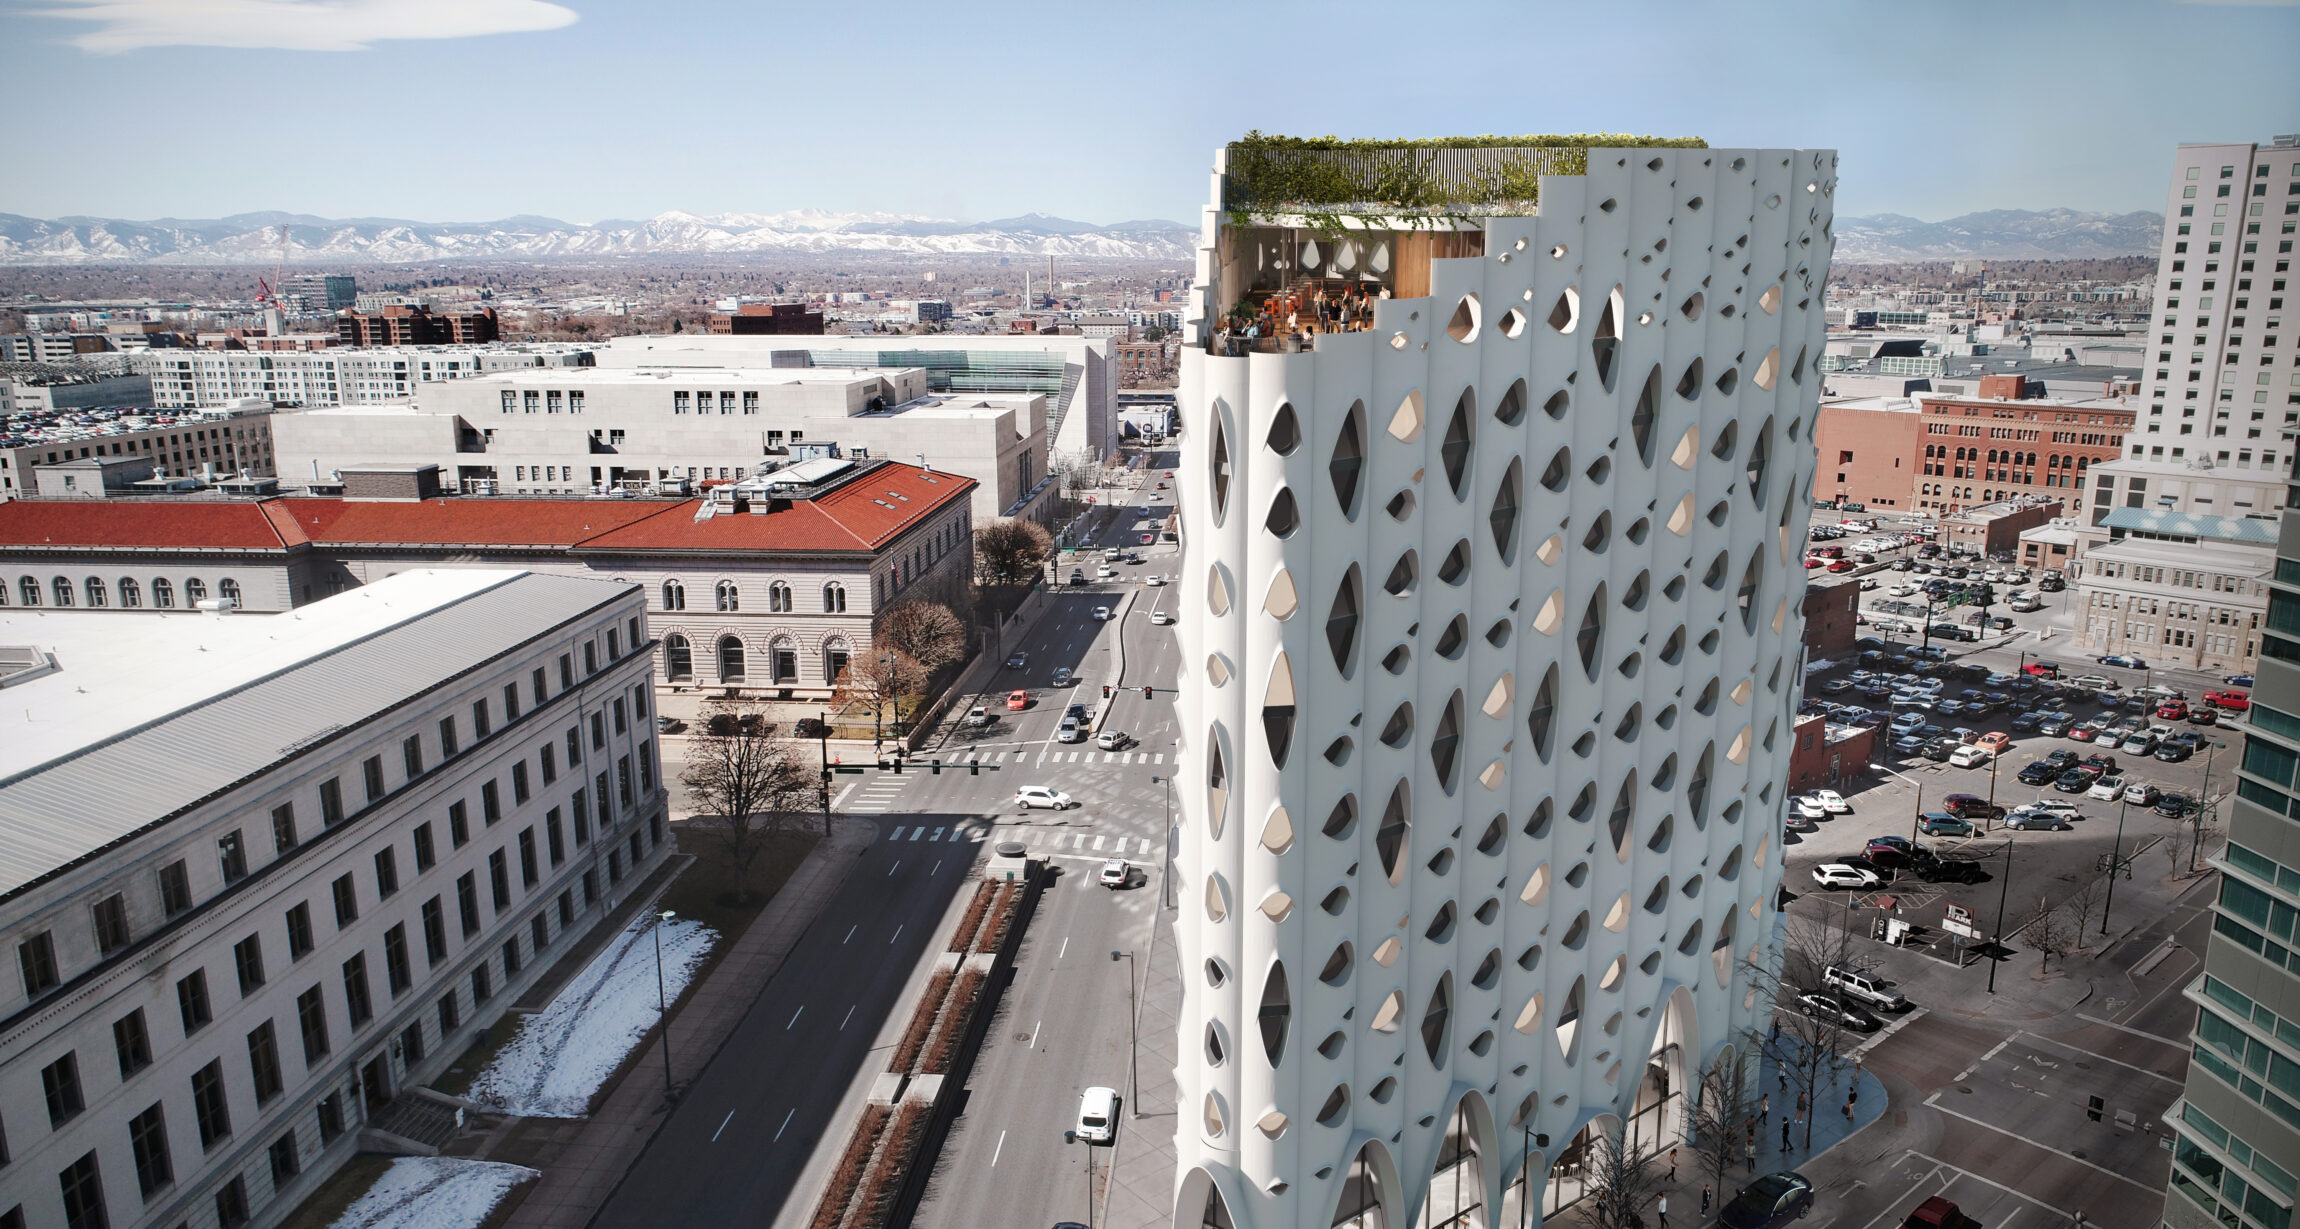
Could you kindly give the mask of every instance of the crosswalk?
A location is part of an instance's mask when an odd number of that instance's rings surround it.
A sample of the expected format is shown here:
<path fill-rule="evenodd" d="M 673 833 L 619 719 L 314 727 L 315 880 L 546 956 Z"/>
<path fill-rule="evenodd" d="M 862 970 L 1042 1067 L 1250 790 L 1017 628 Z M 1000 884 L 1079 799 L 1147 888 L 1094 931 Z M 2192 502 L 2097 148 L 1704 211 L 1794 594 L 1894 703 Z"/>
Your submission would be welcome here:
<path fill-rule="evenodd" d="M 1107 752 L 1096 750 L 1071 751 L 1024 748 L 1011 750 L 963 751 L 931 758 L 938 758 L 945 764 L 1034 762 L 1038 763 L 1129 764 L 1162 765 L 1167 760 L 1164 752 Z"/>
<path fill-rule="evenodd" d="M 894 808 L 908 782 L 901 777 L 881 777 L 870 780 L 859 788 L 853 796 L 846 801 L 843 810 L 865 813 L 884 812 Z"/>
<path fill-rule="evenodd" d="M 1020 841 L 1043 852 L 1065 851 L 1150 857 L 1157 848 L 1151 839 L 1117 834 L 1100 834 L 1069 830 L 1055 831 L 1037 827 L 1021 827 L 998 833 L 1000 839 Z M 893 841 L 952 842 L 977 840 L 979 835 L 964 828 L 947 825 L 921 825 L 894 829 L 887 839 Z"/>

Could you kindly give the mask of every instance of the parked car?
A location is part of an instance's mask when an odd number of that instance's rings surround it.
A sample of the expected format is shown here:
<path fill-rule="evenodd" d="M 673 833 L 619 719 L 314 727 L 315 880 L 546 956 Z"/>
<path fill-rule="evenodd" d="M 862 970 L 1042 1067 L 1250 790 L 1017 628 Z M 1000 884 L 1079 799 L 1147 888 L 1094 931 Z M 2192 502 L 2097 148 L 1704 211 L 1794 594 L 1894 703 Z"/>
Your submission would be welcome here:
<path fill-rule="evenodd" d="M 1900 868 L 1915 865 L 1932 857 L 1929 850 L 1905 837 L 1890 835 L 1868 839 L 1864 848 L 1864 857 L 1877 866 L 1887 868 Z"/>
<path fill-rule="evenodd" d="M 2223 676 L 2223 685 L 2234 687 L 2251 687 L 2255 685 L 2254 675 L 2248 673 Z"/>
<path fill-rule="evenodd" d="M 2159 815 L 2177 820 L 2184 818 L 2195 810 L 2197 805 L 2194 799 L 2186 794 L 2168 792 L 2160 794 L 2152 809 Z"/>
<path fill-rule="evenodd" d="M 2146 669 L 2146 661 L 2136 656 L 2121 654 L 2099 656 L 2096 660 L 2099 664 L 2129 669 Z"/>
<path fill-rule="evenodd" d="M 1115 1089 L 1102 1086 L 1086 1088 L 1082 1094 L 1076 1129 L 1077 1136 L 1089 1143 L 1107 1143 L 1114 1139 L 1118 1112 L 1118 1096 Z"/>
<path fill-rule="evenodd" d="M 1792 797 L 1788 804 L 1788 812 L 1799 818 L 1816 821 L 1825 818 L 1828 813 L 1821 804 L 1806 797 Z"/>
<path fill-rule="evenodd" d="M 1993 754 L 2000 754 L 2011 745 L 2012 740 L 2008 733 L 2000 731 L 1990 731 L 1983 734 L 1976 740 L 1975 745 Z"/>
<path fill-rule="evenodd" d="M 1807 796 L 1822 806 L 1828 814 L 1848 814 L 1851 810 L 1849 803 L 1836 791 L 1825 789 L 1816 789 L 1809 792 Z"/>
<path fill-rule="evenodd" d="M 1920 879 L 1926 882 L 1978 883 L 1988 879 L 1987 872 L 1976 862 L 1959 859 L 1933 859 L 1919 864 L 1915 870 Z"/>
<path fill-rule="evenodd" d="M 1076 800 L 1062 791 L 1050 787 L 1033 785 L 1020 787 L 1016 794 L 1016 803 L 1022 809 L 1054 809 L 1058 810 L 1074 808 L 1080 805 Z"/>
<path fill-rule="evenodd" d="M 1966 820 L 1943 812 L 1925 812 L 1920 815 L 1917 822 L 1918 829 L 1927 835 L 1972 836 L 1977 832 L 1976 826 Z"/>
<path fill-rule="evenodd" d="M 1903 1220 L 1902 1229 L 1980 1229 L 1979 1223 L 1964 1215 L 1957 1204 L 1943 1197 L 1935 1196 L 1926 1199 Z"/>
<path fill-rule="evenodd" d="M 2121 776 L 2103 775 L 2093 782 L 2086 792 L 2088 797 L 2104 801 L 2115 801 L 2120 797 L 2125 787 L 2125 781 Z"/>
<path fill-rule="evenodd" d="M 1972 819 L 2001 817 L 2004 813 L 2004 808 L 1992 805 L 1985 797 L 1963 793 L 1952 793 L 1947 796 L 1942 805 L 1945 811 L 1959 818 Z"/>
<path fill-rule="evenodd" d="M 2141 756 L 2151 756 L 2161 742 L 2155 735 L 2146 731 L 2130 733 L 2118 748 L 2121 752 L 2128 755 Z"/>
<path fill-rule="evenodd" d="M 2064 771 L 2053 783 L 2055 790 L 2066 793 L 2080 793 L 2088 791 L 2100 774 L 2096 771 L 2078 765 Z"/>
<path fill-rule="evenodd" d="M 1974 767 L 1985 764 L 1992 758 L 1992 754 L 1988 749 L 1974 745 L 1965 745 L 1957 748 L 1949 757 L 1949 762 L 1952 766 L 1961 768 Z"/>
<path fill-rule="evenodd" d="M 2243 711 L 2249 708 L 2250 704 L 2248 693 L 2234 690 L 2214 690 L 2205 692 L 2203 700 L 2206 704 L 2237 711 Z"/>
<path fill-rule="evenodd" d="M 2155 752 L 2153 758 L 2160 762 L 2169 763 L 2183 762 L 2194 756 L 2194 744 L 2185 741 L 2167 740 Z"/>
<path fill-rule="evenodd" d="M 1807 1214 L 1814 1205 L 1814 1188 L 1810 1181 L 1792 1171 L 1763 1175 L 1752 1181 L 1723 1206 L 1719 1215 L 1720 1229 L 1775 1229 Z"/>
<path fill-rule="evenodd" d="M 1883 879 L 1875 872 L 1858 868 L 1842 863 L 1825 863 L 1813 868 L 1811 874 L 1814 882 L 1821 890 L 1850 889 L 1858 890 L 1878 886 Z"/>
<path fill-rule="evenodd" d="M 1882 1028 L 1882 1021 L 1863 1006 L 1831 994 L 1807 993 L 1799 996 L 1797 1002 L 1802 1013 L 1811 1018 L 1833 1025 L 1864 1032 L 1875 1032 Z"/>
<path fill-rule="evenodd" d="M 1911 1005 L 1900 993 L 1892 989 L 1890 983 L 1873 971 L 1848 965 L 1831 964 L 1824 971 L 1824 986 L 1841 990 L 1847 995 L 1874 1009 L 1895 1012 L 1905 1011 Z"/>
<path fill-rule="evenodd" d="M 2064 830 L 2070 827 L 2066 817 L 2057 813 L 2024 807 L 2015 810 L 2003 819 L 2003 826 L 2009 829 L 2022 831 L 2037 830 Z"/>
<path fill-rule="evenodd" d="M 2126 787 L 2122 798 L 2125 803 L 2136 806 L 2153 807 L 2162 793 L 2157 787 L 2146 783 L 2136 783 Z"/>

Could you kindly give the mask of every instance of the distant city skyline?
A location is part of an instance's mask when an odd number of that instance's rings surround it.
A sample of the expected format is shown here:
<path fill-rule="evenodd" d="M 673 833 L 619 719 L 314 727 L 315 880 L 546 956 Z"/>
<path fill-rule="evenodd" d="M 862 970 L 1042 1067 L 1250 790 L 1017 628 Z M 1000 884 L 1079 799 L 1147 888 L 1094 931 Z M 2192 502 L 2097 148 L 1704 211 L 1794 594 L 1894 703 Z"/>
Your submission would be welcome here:
<path fill-rule="evenodd" d="M 1698 135 L 1714 144 L 1789 143 L 1842 150 L 1841 216 L 1893 213 L 1934 220 L 1985 209 L 2159 209 L 2170 149 L 2181 142 L 2256 141 L 2300 128 L 2300 84 L 2280 50 L 2300 43 L 2300 4 L 2116 0 L 2077 7 L 1951 1 L 1916 14 L 1806 0 L 1759 0 L 1726 12 L 1658 1 L 1535 12 L 1493 3 L 1452 14 L 1426 37 L 1394 42 L 1397 9 L 1365 3 L 1281 12 L 1182 4 L 1143 21 L 1138 10 L 997 11 L 895 3 L 869 12 L 805 6 L 772 14 L 735 0 L 664 6 L 511 0 L 0 0 L 0 65 L 20 101 L 0 140 L 9 175 L 0 211 L 35 217 L 214 218 L 255 211 L 469 221 L 538 214 L 575 221 L 816 209 L 982 220 L 1039 212 L 1097 222 L 1195 218 L 1196 204 L 1173 188 L 1201 176 L 1210 150 L 1248 130 L 1376 136 L 1599 130 Z M 1733 88 L 1739 48 L 1809 57 L 1812 85 L 1772 96 Z"/>

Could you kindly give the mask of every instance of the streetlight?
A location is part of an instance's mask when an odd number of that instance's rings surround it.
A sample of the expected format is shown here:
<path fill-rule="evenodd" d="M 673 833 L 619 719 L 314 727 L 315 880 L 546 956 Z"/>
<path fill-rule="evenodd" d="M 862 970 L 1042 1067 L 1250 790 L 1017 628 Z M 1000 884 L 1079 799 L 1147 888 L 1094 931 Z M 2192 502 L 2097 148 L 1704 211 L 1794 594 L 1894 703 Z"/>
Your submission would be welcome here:
<path fill-rule="evenodd" d="M 2214 741 L 2208 744 L 2207 761 L 2197 806 L 2192 817 L 2195 833 L 2192 844 L 2188 870 L 2193 874 L 2196 869 L 2196 858 L 2201 842 L 2201 830 L 2211 803 L 2209 786 L 2213 757 L 2217 750 L 2226 748 L 2226 743 Z"/>
<path fill-rule="evenodd" d="M 1174 908 L 1172 876 L 1163 874 L 1163 870 L 1170 866 L 1172 859 L 1172 793 L 1173 783 L 1170 775 L 1153 775 L 1150 779 L 1152 783 L 1161 784 L 1163 789 L 1165 824 L 1162 835 L 1167 851 L 1162 867 L 1163 907 Z"/>
<path fill-rule="evenodd" d="M 2104 937 L 2108 932 L 2108 915 L 2113 906 L 2114 885 L 2121 862 L 2121 836 L 2130 800 L 2120 797 L 2119 821 L 2108 869 L 2108 886 L 2099 933 Z"/>
<path fill-rule="evenodd" d="M 2002 939 L 2004 916 L 2009 885 L 2013 852 L 2013 840 L 2008 836 L 2005 847 L 2007 860 L 2000 886 L 2000 904 L 1993 935 L 1993 944 L 1999 950 L 1991 957 L 1987 992 L 1993 996 L 1996 967 L 2007 955 Z"/>
<path fill-rule="evenodd" d="M 666 1090 L 666 1099 L 675 1097 L 672 1074 L 668 1034 L 667 996 L 663 970 L 660 932 L 663 926 L 675 919 L 675 911 L 665 910 L 658 915 L 658 925 L 652 929 L 655 950 L 658 981 L 659 1018 Z"/>
<path fill-rule="evenodd" d="M 891 654 L 882 654 L 879 660 L 881 673 L 873 688 L 874 712 L 874 754 L 883 748 L 883 709 L 886 689 L 891 676 L 893 658 Z"/>
<path fill-rule="evenodd" d="M 1129 1017 L 1129 1069 L 1129 1107 L 1133 1118 L 1140 1119 L 1142 1115 L 1138 1103 L 1138 1046 L 1135 978 L 1136 968 L 1134 952 L 1113 950 L 1110 955 L 1114 963 L 1124 958 L 1128 963 Z"/>
<path fill-rule="evenodd" d="M 1064 1130 L 1063 1135 L 1066 1145 L 1084 1143 L 1086 1150 L 1088 1181 L 1087 1219 L 1088 1229 L 1094 1229 L 1094 1209 L 1095 1181 L 1093 1141 L 1080 1136 L 1076 1130 Z"/>

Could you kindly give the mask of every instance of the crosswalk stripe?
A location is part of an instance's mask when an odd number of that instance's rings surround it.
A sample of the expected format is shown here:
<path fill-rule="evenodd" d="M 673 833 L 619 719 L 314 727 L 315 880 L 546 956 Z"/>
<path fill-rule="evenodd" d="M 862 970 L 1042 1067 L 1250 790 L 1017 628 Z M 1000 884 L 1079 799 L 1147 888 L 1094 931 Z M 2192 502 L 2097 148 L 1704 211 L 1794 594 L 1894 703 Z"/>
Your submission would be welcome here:
<path fill-rule="evenodd" d="M 945 829 L 937 827 L 927 839 L 931 841 L 936 841 L 940 840 Z"/>
<path fill-rule="evenodd" d="M 1105 839 L 1102 835 L 1097 835 L 1094 840 L 1094 849 L 1098 851 L 1103 850 Z"/>
<path fill-rule="evenodd" d="M 1147 838 L 1140 838 L 1141 851 L 1141 855 L 1147 857 L 1152 853 L 1152 842 Z"/>
<path fill-rule="evenodd" d="M 898 826 L 890 837 L 889 840 L 900 840 L 904 839 L 903 834 L 906 828 Z"/>

